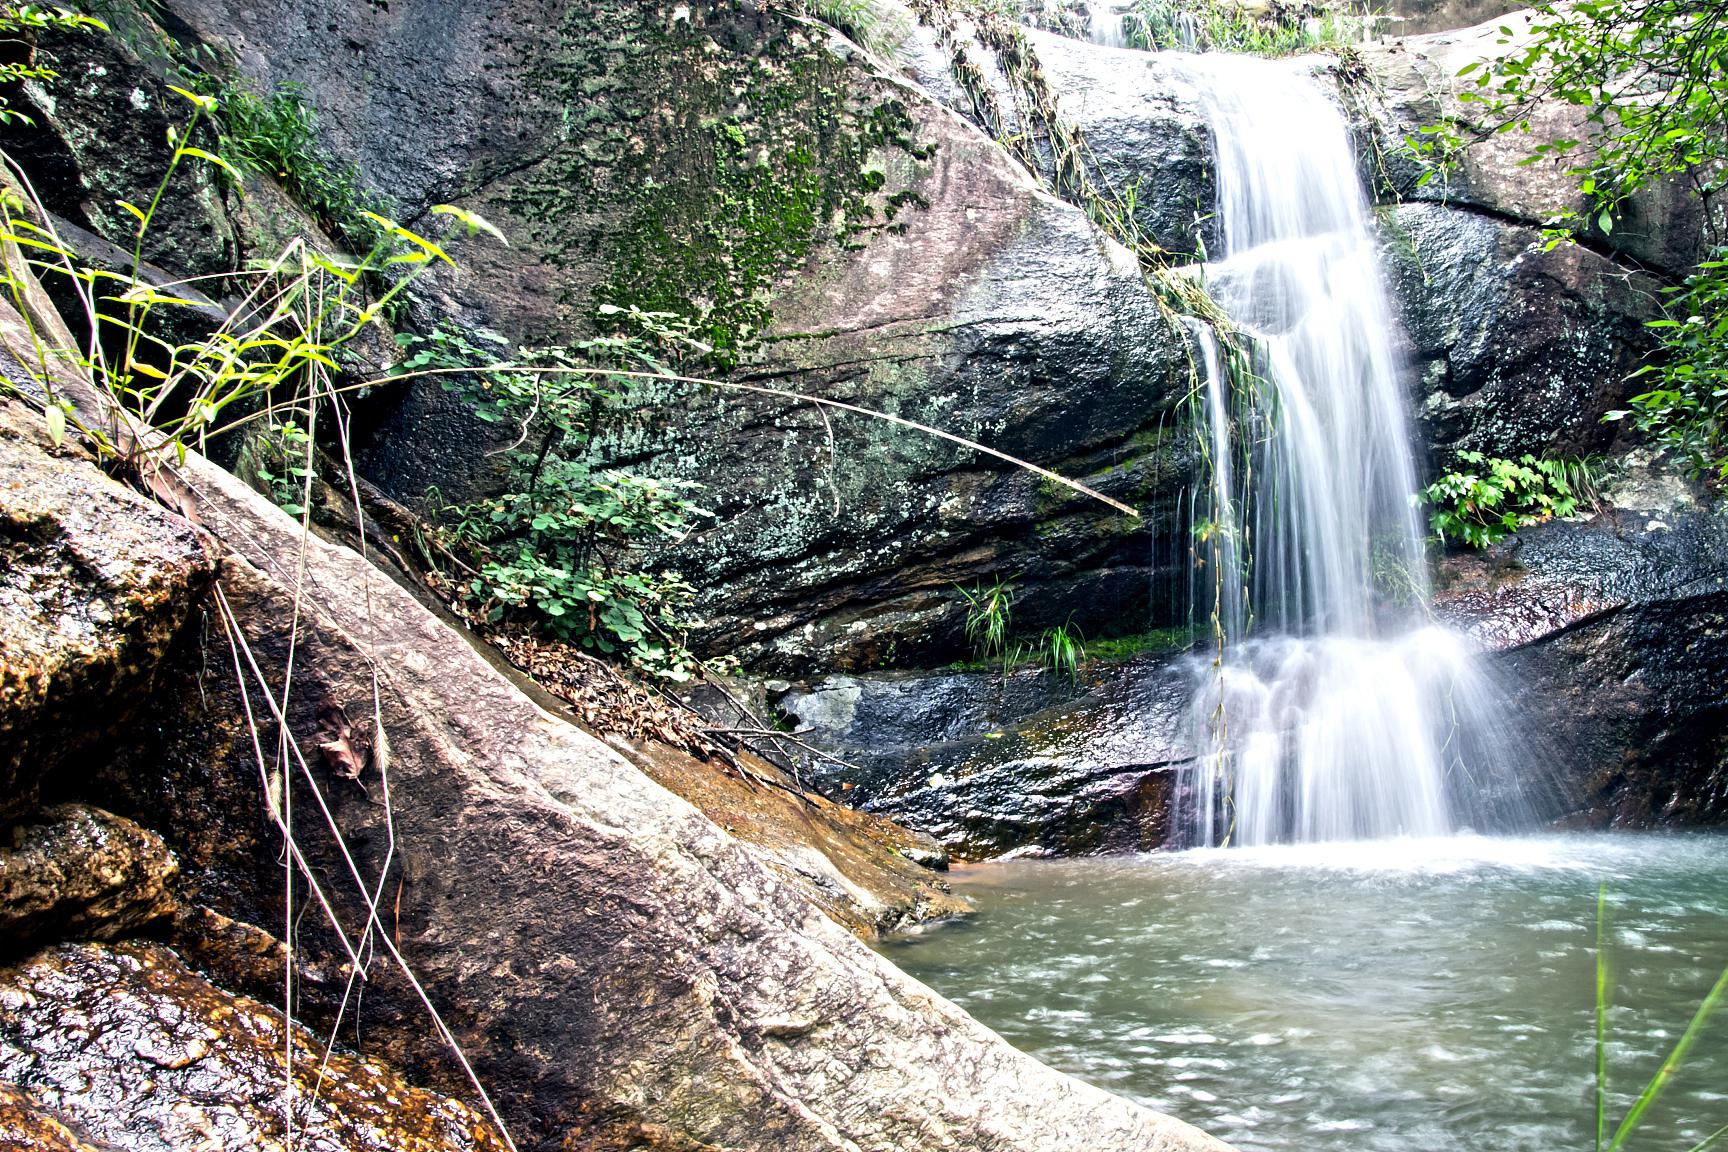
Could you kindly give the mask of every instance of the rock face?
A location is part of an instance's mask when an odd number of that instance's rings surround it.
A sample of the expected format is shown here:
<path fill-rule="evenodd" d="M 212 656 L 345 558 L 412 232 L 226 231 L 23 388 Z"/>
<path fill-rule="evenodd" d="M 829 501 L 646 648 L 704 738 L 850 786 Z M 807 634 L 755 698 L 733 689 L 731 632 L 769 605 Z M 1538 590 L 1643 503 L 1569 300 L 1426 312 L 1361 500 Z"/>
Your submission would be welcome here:
<path fill-rule="evenodd" d="M 212 566 L 189 526 L 143 498 L 107 480 L 91 465 L 46 471 L 39 462 L 48 437 L 38 418 L 26 419 L 18 406 L 0 403 L 0 820 L 11 821 L 34 809 L 45 783 L 72 771 L 92 749 L 139 722 L 154 670 L 190 617 L 194 600 L 207 588 Z M 6 330 L 8 348 L 17 321 L 14 313 Z M 6 368 L 14 380 L 30 377 Z"/>
<path fill-rule="evenodd" d="M 1470 123 L 1480 112 L 1457 101 L 1456 93 L 1473 78 L 1457 76 L 1468 63 L 1491 60 L 1514 49 L 1531 25 L 1528 10 L 1457 31 L 1408 37 L 1363 48 L 1362 55 L 1379 98 L 1365 102 L 1377 108 L 1377 122 L 1366 131 L 1377 140 L 1371 150 L 1384 161 L 1380 175 L 1398 197 L 1454 204 L 1525 224 L 1540 225 L 1566 210 L 1581 211 L 1585 206 L 1574 177 L 1568 174 L 1578 161 L 1564 154 L 1525 164 L 1535 143 L 1564 138 L 1591 139 L 1580 110 L 1556 101 L 1544 102 L 1531 110 L 1529 133 L 1514 131 L 1491 137 L 1465 151 L 1456 170 L 1445 178 L 1418 184 L 1423 170 L 1404 147 L 1405 139 L 1451 115 Z M 1609 234 L 1592 225 L 1580 232 L 1585 244 L 1668 275 L 1683 273 L 1704 256 L 1712 230 L 1701 203 L 1683 179 L 1653 183 L 1628 200 Z M 1719 235 L 1725 221 L 1716 219 L 1713 232 Z"/>
<path fill-rule="evenodd" d="M 800 735 L 849 763 L 849 768 L 811 758 L 805 766 L 831 789 L 844 787 L 847 800 L 933 834 L 962 859 L 979 860 L 1012 852 L 1066 855 L 1158 849 L 1167 843 L 1167 813 L 1183 767 L 1192 759 L 1185 720 L 1192 675 L 1181 655 L 1102 666 L 1077 683 L 1044 671 L 909 674 L 874 677 L 837 676 L 781 697 L 776 706 L 797 723 Z"/>
<path fill-rule="evenodd" d="M 0 847 L 0 954 L 11 955 L 44 941 L 68 936 L 113 939 L 135 934 L 174 913 L 179 906 L 170 891 L 179 867 L 160 837 L 130 822 L 85 805 L 56 806 L 13 828 L 10 847 Z"/>
<path fill-rule="evenodd" d="M 1587 520 L 1551 523 L 1526 530 L 1483 555 L 1449 557 L 1437 597 L 1437 612 L 1497 651 L 1503 682 L 1518 686 L 1520 704 L 1572 822 L 1587 825 L 1647 826 L 1670 823 L 1718 823 L 1728 817 L 1728 712 L 1722 701 L 1725 599 L 1728 595 L 1728 518 L 1713 497 L 1699 493 L 1668 471 L 1634 454 L 1609 489 L 1610 508 Z"/>
<path fill-rule="evenodd" d="M 905 977 L 831 921 L 757 855 L 598 741 L 542 710 L 446 626 L 356 554 L 304 537 L 298 525 L 227 474 L 193 457 L 185 477 L 207 531 L 244 549 L 221 558 L 210 628 L 184 636 L 156 685 L 162 739 L 113 748 L 107 768 L 62 785 L 125 815 L 176 814 L 162 829 L 181 861 L 190 900 L 241 921 L 282 923 L 279 820 L 293 827 L 300 905 L 313 883 L 319 895 L 297 920 L 301 1004 L 316 1026 L 329 1030 L 372 908 L 390 906 L 364 936 L 412 970 L 524 1145 L 651 1131 L 658 1145 L 776 1149 L 1221 1149 L 1197 1131 L 1044 1069 Z M 197 996 L 161 953 L 81 949 L 52 953 L 9 974 L 15 993 L 2 992 L 5 1074 L 56 1121 L 83 1132 L 72 1083 L 86 1083 L 61 1023 L 81 997 L 105 986 L 119 1005 L 90 1059 L 105 1062 L 90 1074 L 126 1106 L 94 1101 L 117 1130 L 175 1145 L 185 1125 L 221 1127 L 237 1107 L 252 1130 L 269 1133 L 269 1108 L 234 1100 L 235 1085 L 267 1075 L 203 1032 Z M 458 1095 L 468 1090 L 401 969 L 372 962 L 357 1027 L 368 1049 Z M 333 710 L 353 719 L 361 769 L 320 751 Z M 20 461 L 45 485 L 59 474 L 92 469 L 20 442 Z M 158 1094 L 139 1100 L 125 1088 L 139 1061 L 155 1062 Z M 170 1009 L 153 1006 L 156 992 L 181 1007 L 168 1033 L 137 1031 Z M 278 721 L 271 711 L 292 651 L 295 689 Z M 366 1120 L 365 1102 L 315 1118 L 337 1126 Z M 285 737 L 292 754 L 281 764 L 260 752 Z M 372 1147 L 364 1133 L 333 1140 L 334 1146 Z M 274 1051 L 280 1031 L 253 1046 Z"/>
<path fill-rule="evenodd" d="M 283 1024 L 279 1009 L 220 991 L 193 973 L 161 944 L 60 945 L 0 974 L 0 1099 L 0 1134 L 30 1141 L 8 1147 L 148 1152 L 195 1148 L 223 1152 L 293 1146 L 347 1152 L 492 1152 L 506 1147 L 482 1116 L 462 1104 L 407 1085 L 374 1063 L 335 1053 L 324 1061 L 322 1045 L 302 1028 Z M 293 1116 L 286 1115 L 284 1085 L 289 1078 L 294 1086 Z M 292 1077 L 284 1056 L 293 1045 Z"/>
<path fill-rule="evenodd" d="M 987 136 L 821 27 L 751 3 L 542 5 L 359 5 L 306 0 L 267 6 L 176 0 L 167 8 L 263 84 L 301 83 L 340 161 L 358 163 L 366 186 L 387 193 L 410 224 L 436 201 L 460 203 L 499 223 L 514 245 L 456 243 L 462 271 L 441 283 L 423 321 L 438 313 L 539 343 L 566 343 L 595 329 L 600 304 L 676 312 L 696 322 L 696 335 L 744 363 L 735 378 L 820 395 L 932 424 L 1085 480 L 1152 515 L 1172 494 L 1186 448 L 1161 439 L 1187 386 L 1186 342 L 1143 287 L 1135 262 L 1074 208 L 1048 196 Z M 1029 627 L 1060 622 L 1072 608 L 1096 631 L 1117 615 L 1140 617 L 1166 574 L 1149 569 L 1145 524 L 1043 485 L 1033 476 L 914 431 L 781 399 L 673 387 L 610 423 L 610 451 L 646 469 L 703 480 L 717 518 L 673 557 L 705 593 L 699 643 L 771 669 L 868 666 L 955 654 L 962 612 L 954 583 L 1027 572 L 1022 607 Z M 496 442 L 434 383 L 393 398 L 360 456 L 363 468 L 395 497 L 421 504 L 431 483 L 456 500 L 496 483 Z M 1193 152 L 1192 124 L 1173 146 Z"/>
<path fill-rule="evenodd" d="M 1643 322 L 1658 316 L 1660 283 L 1580 246 L 1547 247 L 1537 230 L 1471 211 L 1430 203 L 1407 203 L 1381 211 L 1381 230 L 1390 284 L 1419 378 L 1418 431 L 1441 462 L 1462 449 L 1515 458 L 1525 453 L 1583 455 L 1606 450 L 1618 429 L 1600 418 L 1638 390 L 1627 378 L 1653 346 Z"/>

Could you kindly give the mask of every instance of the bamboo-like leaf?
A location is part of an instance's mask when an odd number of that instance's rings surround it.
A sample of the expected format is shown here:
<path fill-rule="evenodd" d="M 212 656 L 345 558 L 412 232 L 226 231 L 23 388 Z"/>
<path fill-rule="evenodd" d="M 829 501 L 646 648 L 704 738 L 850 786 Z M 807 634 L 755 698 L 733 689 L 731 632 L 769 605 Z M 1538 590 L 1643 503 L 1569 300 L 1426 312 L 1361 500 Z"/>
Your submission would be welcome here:
<path fill-rule="evenodd" d="M 243 179 L 240 172 L 227 161 L 216 155 L 196 146 L 188 145 L 183 145 L 178 150 L 176 158 L 189 156 L 205 160 L 218 166 L 227 172 L 238 182 Z"/>
<path fill-rule="evenodd" d="M 434 205 L 430 210 L 433 215 L 450 215 L 464 225 L 470 235 L 480 232 L 489 234 L 508 247 L 509 241 L 502 231 L 477 213 L 449 204 Z"/>
<path fill-rule="evenodd" d="M 208 112 L 214 112 L 217 107 L 217 100 L 213 97 L 197 93 L 169 84 L 168 88 L 192 103 L 202 110 Z"/>

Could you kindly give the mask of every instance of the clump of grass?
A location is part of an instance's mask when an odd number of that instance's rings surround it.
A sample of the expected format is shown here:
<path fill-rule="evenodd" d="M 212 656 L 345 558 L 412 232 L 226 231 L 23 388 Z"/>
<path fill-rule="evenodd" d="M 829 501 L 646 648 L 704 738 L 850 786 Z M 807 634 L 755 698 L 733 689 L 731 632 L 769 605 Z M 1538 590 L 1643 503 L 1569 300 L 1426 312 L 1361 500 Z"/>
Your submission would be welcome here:
<path fill-rule="evenodd" d="M 969 588 L 960 586 L 958 590 L 966 605 L 965 633 L 978 658 L 985 662 L 1000 661 L 1005 672 L 1012 663 L 1015 655 L 1009 644 L 1013 605 L 1016 591 L 1011 582 L 998 578 L 988 585 L 979 584 Z"/>
<path fill-rule="evenodd" d="M 1086 658 L 1083 633 L 1070 620 L 1044 632 L 1039 642 L 1039 654 L 1041 662 L 1054 673 L 1068 677 L 1074 683 L 1078 682 L 1080 666 Z"/>
<path fill-rule="evenodd" d="M 1151 50 L 1181 49 L 1276 57 L 1340 48 L 1362 41 L 1374 21 L 1368 10 L 1322 4 L 1276 4 L 1260 12 L 1228 0 L 1142 0 L 1124 21 L 1130 46 Z"/>

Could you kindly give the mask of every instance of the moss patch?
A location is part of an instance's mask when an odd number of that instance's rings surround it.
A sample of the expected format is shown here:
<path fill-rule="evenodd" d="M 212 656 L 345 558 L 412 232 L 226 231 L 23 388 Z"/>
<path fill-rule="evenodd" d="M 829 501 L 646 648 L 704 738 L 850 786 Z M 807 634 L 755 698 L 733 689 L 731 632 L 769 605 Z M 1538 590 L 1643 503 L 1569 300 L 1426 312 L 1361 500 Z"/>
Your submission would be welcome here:
<path fill-rule="evenodd" d="M 713 346 L 719 366 L 730 365 L 756 344 L 771 321 L 771 289 L 822 244 L 854 246 L 874 230 L 906 227 L 906 211 L 920 203 L 914 194 L 884 194 L 888 154 L 896 149 L 922 160 L 930 154 L 912 138 L 912 120 L 894 88 L 865 82 L 825 30 L 736 4 L 666 6 L 634 3 L 567 7 L 555 52 L 527 63 L 530 84 L 540 98 L 562 111 L 564 130 L 543 161 L 516 181 L 501 199 L 526 225 L 530 240 L 555 262 L 604 265 L 590 299 L 565 302 L 572 311 L 589 316 L 602 303 L 676 313 L 695 322 L 698 336 Z"/>

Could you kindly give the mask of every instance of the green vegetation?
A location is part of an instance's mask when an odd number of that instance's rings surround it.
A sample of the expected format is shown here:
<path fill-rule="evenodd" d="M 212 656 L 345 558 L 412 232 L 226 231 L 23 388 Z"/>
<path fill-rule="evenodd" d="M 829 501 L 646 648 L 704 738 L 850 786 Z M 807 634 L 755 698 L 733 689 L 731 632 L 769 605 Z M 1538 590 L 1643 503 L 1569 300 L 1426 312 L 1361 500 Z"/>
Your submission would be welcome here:
<path fill-rule="evenodd" d="M 1456 540 L 1476 549 L 1486 548 L 1517 530 L 1557 517 L 1564 518 L 1574 515 L 1582 502 L 1593 498 L 1596 485 L 1596 464 L 1585 459 L 1543 460 L 1527 454 L 1517 460 L 1489 457 L 1477 452 L 1462 452 L 1458 459 L 1461 464 L 1473 466 L 1470 471 L 1454 471 L 1440 477 L 1423 491 L 1422 498 L 1430 507 L 1430 525 L 1442 539 Z"/>
<path fill-rule="evenodd" d="M 1000 661 L 1005 672 L 1019 654 L 1009 644 L 1013 604 L 1016 593 L 1012 584 L 998 578 L 990 584 L 958 589 L 966 605 L 965 632 L 978 658 L 983 661 Z"/>
<path fill-rule="evenodd" d="M 1186 649 L 1191 641 L 1190 629 L 1184 626 L 1153 630 L 1125 636 L 1094 639 L 1088 643 L 1087 654 L 1090 659 L 1109 662 L 1125 660 L 1136 656 L 1176 652 Z"/>
<path fill-rule="evenodd" d="M 1728 274 L 1721 193 L 1728 178 L 1728 13 L 1717 0 L 1595 0 L 1563 5 L 1549 1 L 1535 5 L 1536 20 L 1527 35 L 1501 28 L 1505 53 L 1491 63 L 1467 65 L 1460 74 L 1469 85 L 1459 98 L 1477 115 L 1471 124 L 1458 118 L 1425 128 L 1414 149 L 1446 166 L 1472 142 L 1494 134 L 1529 130 L 1532 110 L 1541 102 L 1562 102 L 1583 110 L 1589 138 L 1559 138 L 1534 146 L 1527 161 L 1568 156 L 1586 207 L 1552 220 L 1551 241 L 1556 243 L 1582 232 L 1609 238 L 1627 199 L 1658 180 L 1684 180 L 1702 203 L 1708 234 L 1717 248 L 1668 299 L 1667 317 L 1654 323 L 1660 345 L 1642 375 L 1652 376 L 1657 387 L 1634 398 L 1628 411 L 1610 413 L 1610 420 L 1634 415 L 1636 423 L 1700 474 L 1728 477 L 1723 420 L 1728 368 Z"/>
<path fill-rule="evenodd" d="M 29 4 L 0 4 L 0 37 L 24 47 L 23 58 L 0 61 L 0 124 L 16 122 L 31 123 L 30 117 L 12 108 L 8 92 L 10 85 L 29 80 L 51 80 L 56 74 L 53 70 L 36 63 L 29 49 L 29 34 L 36 31 L 53 30 L 72 32 L 88 29 L 106 30 L 107 26 L 100 20 L 63 8 Z"/>
<path fill-rule="evenodd" d="M 1229 0 L 1141 0 L 1124 21 L 1129 45 L 1148 50 L 1186 49 L 1274 57 L 1306 53 L 1360 43 L 1372 19 L 1365 8 L 1360 14 L 1350 9 L 1325 5 L 1276 5 L 1260 11 Z"/>
<path fill-rule="evenodd" d="M 1087 658 L 1083 634 L 1070 621 L 1045 631 L 1039 641 L 1038 650 L 1040 661 L 1055 674 L 1067 676 L 1073 684 L 1078 682 L 1080 665 Z"/>
<path fill-rule="evenodd" d="M 1683 285 L 1669 290 L 1665 318 L 1651 322 L 1661 341 L 1660 358 L 1638 370 L 1632 378 L 1647 377 L 1656 387 L 1631 398 L 1629 410 L 1609 412 L 1610 421 L 1632 417 L 1637 427 L 1651 435 L 1687 465 L 1693 474 L 1728 481 L 1728 246 L 1716 251 L 1714 260 L 1703 262 Z"/>
<path fill-rule="evenodd" d="M 201 73 L 188 76 L 188 88 L 215 99 L 212 116 L 219 135 L 219 153 L 237 170 L 272 177 L 328 231 L 360 249 L 370 249 L 382 238 L 374 217 L 385 208 L 360 190 L 355 170 L 331 165 L 318 139 L 317 115 L 296 86 L 285 86 L 263 97 L 244 84 L 220 81 Z"/>
<path fill-rule="evenodd" d="M 466 397 L 482 420 L 508 427 L 514 436 L 507 491 L 471 504 L 442 507 L 436 519 L 439 542 L 471 574 L 461 595 L 492 624 L 518 618 L 561 639 L 607 654 L 617 654 L 650 674 L 681 680 L 692 677 L 697 664 L 680 639 L 682 610 L 691 602 L 692 589 L 675 571 L 652 572 L 640 562 L 643 545 L 682 539 L 704 512 L 691 499 L 699 485 L 596 466 L 587 451 L 612 401 L 626 397 L 637 387 L 634 376 L 585 373 L 593 365 L 624 370 L 660 367 L 649 339 L 687 340 L 687 328 L 670 315 L 635 312 L 633 318 L 645 335 L 600 337 L 566 348 L 521 349 L 508 368 L 500 367 L 501 337 L 440 327 L 429 336 L 401 335 L 407 372 L 470 370 L 471 374 L 441 376 L 445 387 Z"/>
<path fill-rule="evenodd" d="M 175 344 L 157 334 L 159 313 L 200 306 L 198 301 L 177 295 L 173 285 L 151 285 L 141 277 L 143 243 L 181 166 L 206 163 L 233 175 L 237 170 L 221 156 L 189 143 L 219 107 L 215 97 L 175 88 L 193 106 L 189 118 L 174 132 L 175 150 L 147 206 L 120 203 L 137 221 L 130 273 L 107 272 L 84 265 L 56 233 L 28 188 L 11 188 L 1 201 L 7 257 L 5 286 L 16 309 L 31 323 L 39 357 L 30 378 L 3 381 L 7 390 L 39 405 L 56 442 L 72 428 L 102 455 L 137 474 L 153 475 L 164 455 L 180 455 L 214 436 L 288 413 L 309 413 L 301 445 L 310 453 L 317 407 L 346 387 L 336 383 L 353 345 L 378 324 L 378 317 L 432 265 L 450 262 L 438 243 L 374 215 L 379 240 L 359 259 L 317 253 L 297 241 L 273 261 L 238 276 L 246 291 L 220 327 L 200 340 Z M 80 350 L 35 281 L 36 275 L 63 277 L 95 336 Z M 442 205 L 436 218 L 475 230 L 490 226 L 459 209 Z M 381 295 L 372 296 L 364 282 L 388 267 L 394 280 Z M 278 485 L 295 473 L 279 462 L 268 483 Z"/>

